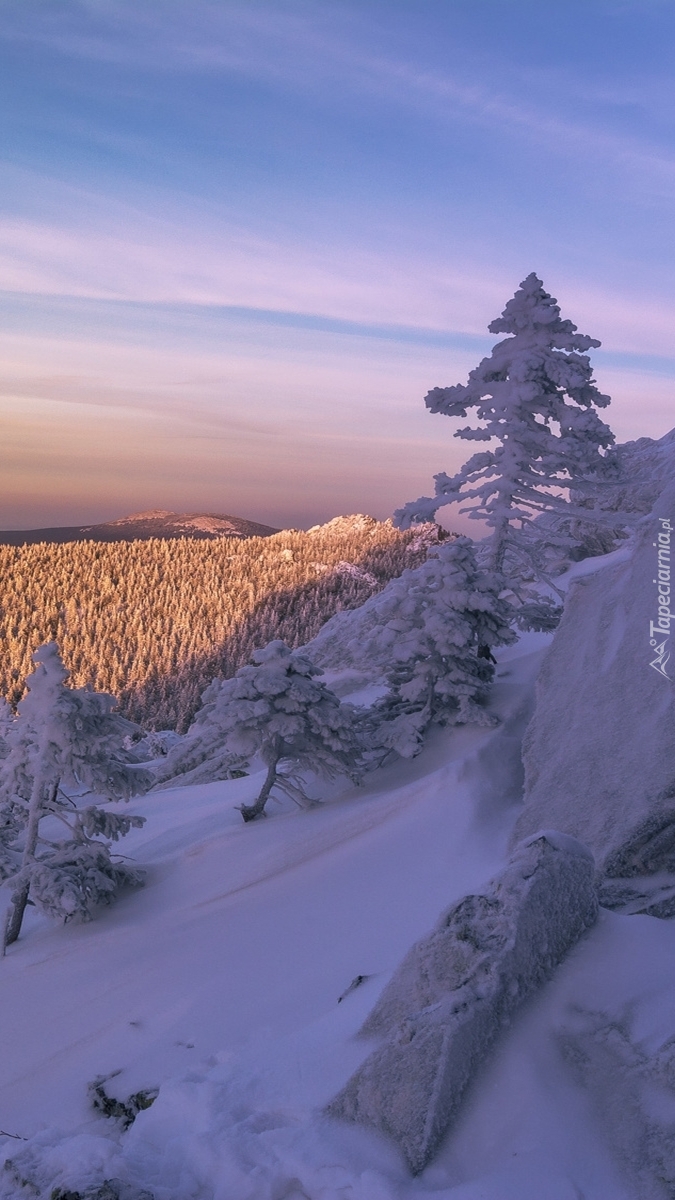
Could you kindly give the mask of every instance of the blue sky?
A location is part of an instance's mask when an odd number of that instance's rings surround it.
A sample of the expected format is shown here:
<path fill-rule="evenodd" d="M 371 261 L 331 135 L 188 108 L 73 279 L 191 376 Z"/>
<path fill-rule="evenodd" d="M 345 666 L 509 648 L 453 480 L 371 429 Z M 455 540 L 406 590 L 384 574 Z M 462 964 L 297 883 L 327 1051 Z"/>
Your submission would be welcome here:
<path fill-rule="evenodd" d="M 527 273 L 535 269 L 579 328 L 604 342 L 593 358 L 599 383 L 615 400 L 607 416 L 620 439 L 661 435 L 674 424 L 675 100 L 673 78 L 675 6 L 668 0 L 621 3 L 602 0 L 387 0 L 280 2 L 0 0 L 0 409 L 3 421 L 0 528 L 91 521 L 150 507 L 235 513 L 275 524 L 307 525 L 347 510 L 382 515 L 431 488 L 434 471 L 455 469 L 466 455 L 449 420 L 427 414 L 422 399 L 429 387 L 459 382 L 494 341 L 485 329 Z"/>

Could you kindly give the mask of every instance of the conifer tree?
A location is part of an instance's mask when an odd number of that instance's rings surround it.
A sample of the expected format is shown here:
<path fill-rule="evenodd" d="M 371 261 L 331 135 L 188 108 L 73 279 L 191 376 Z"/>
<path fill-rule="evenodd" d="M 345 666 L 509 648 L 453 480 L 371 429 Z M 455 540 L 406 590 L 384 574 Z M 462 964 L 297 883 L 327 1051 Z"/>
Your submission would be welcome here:
<path fill-rule="evenodd" d="M 596 412 L 611 402 L 595 385 L 587 350 L 601 343 L 578 332 L 572 321 L 562 319 L 557 301 L 545 291 L 540 278 L 531 273 L 488 330 L 509 335 L 470 373 L 468 383 L 430 390 L 424 402 L 432 412 L 463 419 L 472 408 L 479 424 L 455 430 L 456 438 L 493 443 L 493 447 L 472 455 L 456 475 L 437 474 L 435 498 L 423 497 L 394 514 L 400 528 L 432 519 L 441 506 L 460 501 L 465 505 L 460 511 L 485 522 L 491 530 L 488 568 L 506 573 L 510 581 L 532 572 L 550 583 L 543 570 L 540 551 L 543 530 L 534 523 L 541 513 L 553 513 L 564 519 L 576 518 L 585 523 L 605 518 L 592 507 L 609 483 L 609 459 L 602 454 L 615 442 L 612 432 Z M 564 529 L 562 520 L 548 534 L 556 544 L 575 545 L 574 533 Z"/>
<path fill-rule="evenodd" d="M 84 542 L 0 546 L 0 692 L 14 705 L 21 699 L 33 649 L 49 640 L 57 641 L 75 687 L 91 683 L 96 690 L 116 695 L 122 714 L 147 728 L 187 730 L 199 706 L 199 698 L 213 677 L 229 677 L 250 660 L 253 651 L 277 637 L 294 647 L 306 643 L 335 611 L 359 605 L 405 567 L 422 558 L 425 551 L 417 534 L 397 532 L 390 523 L 359 516 L 337 519 L 307 532 L 290 530 L 264 538 L 212 540 L 184 539 L 108 543 Z"/>
<path fill-rule="evenodd" d="M 426 562 L 417 568 L 407 570 L 368 603 L 358 656 L 365 666 L 370 661 L 390 664 L 386 679 L 390 691 L 367 713 L 366 724 L 370 727 L 374 745 L 395 750 L 404 758 L 418 754 L 430 724 L 495 723 L 484 705 L 494 673 L 492 648 L 513 643 L 517 638 L 510 626 L 514 611 L 508 600 L 500 598 L 501 578 L 495 573 L 478 569 L 472 540 L 464 537 L 432 549 Z"/>
<path fill-rule="evenodd" d="M 55 643 L 46 644 L 32 655 L 36 670 L 26 679 L 27 692 L 5 734 L 6 756 L 0 764 L 0 873 L 11 885 L 14 894 L 4 934 L 4 947 L 18 939 L 28 899 L 43 912 L 53 917 L 91 919 L 97 905 L 110 902 L 123 884 L 141 882 L 140 872 L 112 861 L 108 844 L 143 824 L 145 818 L 112 813 L 94 805 L 80 806 L 69 793 L 88 789 L 109 799 L 127 799 L 150 782 L 144 771 L 134 766 L 134 760 L 124 741 L 140 735 L 140 728 L 113 711 L 116 702 L 111 695 L 66 687 L 68 676 Z"/>
<path fill-rule="evenodd" d="M 267 801 L 275 788 L 302 805 L 308 803 L 301 772 L 309 771 L 330 779 L 341 773 L 352 775 L 356 765 L 356 739 L 350 710 L 317 677 L 323 672 L 301 653 L 292 651 L 279 639 L 252 654 L 252 663 L 240 669 L 232 679 L 215 683 L 206 691 L 204 708 L 200 712 L 192 734 L 209 747 L 216 739 L 223 753 L 231 755 L 231 763 L 239 765 L 258 753 L 267 769 L 265 781 L 254 804 L 241 806 L 242 818 L 247 822 L 263 815 Z"/>

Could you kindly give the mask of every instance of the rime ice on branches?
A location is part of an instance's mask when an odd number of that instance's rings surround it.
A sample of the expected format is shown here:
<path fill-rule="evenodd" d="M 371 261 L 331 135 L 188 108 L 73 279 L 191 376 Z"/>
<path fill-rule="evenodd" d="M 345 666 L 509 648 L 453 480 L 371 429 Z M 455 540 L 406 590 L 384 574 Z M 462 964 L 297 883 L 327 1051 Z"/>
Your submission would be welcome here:
<path fill-rule="evenodd" d="M 81 806 L 72 796 L 86 789 L 112 800 L 127 799 L 148 782 L 124 742 L 142 731 L 115 712 L 115 698 L 86 688 L 74 689 L 67 687 L 68 673 L 62 663 L 56 642 L 42 646 L 32 657 L 36 668 L 26 681 L 27 694 L 19 704 L 16 719 L 6 724 L 4 743 L 6 756 L 0 764 L 0 877 L 8 879 L 14 894 L 4 934 L 4 947 L 17 940 L 29 899 L 43 913 L 56 918 L 90 920 L 99 905 L 110 903 L 123 885 L 140 883 L 140 872 L 111 859 L 110 844 L 145 822 L 142 817 L 112 813 L 94 805 Z"/>
<path fill-rule="evenodd" d="M 369 602 L 375 621 L 360 647 L 363 660 L 388 656 L 391 664 L 387 677 L 390 692 L 372 708 L 371 719 L 376 724 L 375 742 L 410 758 L 421 749 L 426 731 L 432 723 L 456 725 L 468 723 L 491 724 L 495 721 L 483 706 L 494 674 L 492 647 L 513 643 L 517 639 L 510 626 L 514 614 L 511 604 L 500 596 L 501 579 L 496 573 L 478 569 L 472 541 L 464 536 L 431 550 L 427 562 L 389 583 L 382 593 Z"/>
<path fill-rule="evenodd" d="M 214 682 L 204 694 L 204 707 L 188 736 L 211 746 L 215 737 L 223 752 L 230 753 L 234 764 L 259 755 L 267 769 L 266 779 L 255 803 L 241 807 L 243 819 L 249 821 L 263 815 L 267 800 L 276 788 L 301 805 L 308 803 L 301 772 L 309 771 L 330 779 L 341 773 L 352 774 L 356 763 L 356 735 L 349 706 L 341 704 L 337 696 L 315 677 L 323 672 L 301 653 L 292 651 L 278 638 L 253 654 L 253 662 L 239 670 L 233 679 Z"/>
<path fill-rule="evenodd" d="M 454 435 L 465 440 L 491 443 L 491 447 L 473 455 L 454 477 L 438 473 L 434 498 L 422 497 L 395 513 L 399 527 L 433 519 L 441 506 L 461 501 L 461 512 L 485 522 L 491 531 L 488 566 L 513 578 L 531 572 L 541 577 L 540 547 L 544 531 L 534 523 L 543 514 L 554 514 L 560 519 L 550 534 L 558 544 L 575 542 L 572 533 L 564 528 L 564 520 L 576 518 L 583 522 L 603 517 L 592 507 L 607 485 L 611 463 L 605 454 L 615 438 L 596 410 L 610 404 L 610 398 L 597 390 L 587 350 L 601 343 L 579 332 L 571 321 L 562 319 L 557 301 L 545 291 L 540 278 L 531 273 L 488 330 L 509 335 L 469 375 L 468 384 L 433 388 L 424 399 L 429 411 L 463 419 L 472 408 L 479 424 L 458 429 Z"/>

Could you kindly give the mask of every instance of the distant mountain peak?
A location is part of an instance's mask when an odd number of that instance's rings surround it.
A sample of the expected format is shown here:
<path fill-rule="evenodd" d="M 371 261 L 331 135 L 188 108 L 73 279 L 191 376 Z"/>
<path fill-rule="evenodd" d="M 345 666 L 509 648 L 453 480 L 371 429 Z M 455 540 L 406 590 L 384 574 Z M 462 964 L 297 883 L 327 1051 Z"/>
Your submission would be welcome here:
<path fill-rule="evenodd" d="M 338 516 L 321 525 L 315 525 L 308 530 L 309 533 L 333 534 L 337 536 L 344 536 L 349 533 L 366 534 L 374 535 L 375 531 L 379 529 L 382 523 L 372 516 L 365 514 L 352 514 L 345 516 Z"/>
<path fill-rule="evenodd" d="M 11 545 L 24 545 L 42 542 L 59 543 L 89 540 L 106 542 L 144 540 L 155 538 L 176 539 L 183 538 L 212 540 L 228 537 L 244 538 L 269 536 L 280 531 L 274 528 L 231 515 L 207 513 L 192 513 L 182 514 L 166 510 L 153 509 L 98 524 L 75 527 L 56 527 L 18 531 L 0 531 L 0 544 Z"/>

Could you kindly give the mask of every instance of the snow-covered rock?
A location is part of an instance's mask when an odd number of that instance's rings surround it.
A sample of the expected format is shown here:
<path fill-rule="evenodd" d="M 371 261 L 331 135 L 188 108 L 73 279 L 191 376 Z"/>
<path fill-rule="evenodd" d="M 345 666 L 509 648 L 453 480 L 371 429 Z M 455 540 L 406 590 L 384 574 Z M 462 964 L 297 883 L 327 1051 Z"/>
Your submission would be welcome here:
<path fill-rule="evenodd" d="M 311 534 L 321 533 L 323 535 L 329 534 L 341 537 L 351 533 L 366 534 L 374 535 L 381 524 L 377 519 L 365 514 L 354 514 L 346 516 L 338 516 L 321 525 L 312 526 L 307 532 Z"/>
<path fill-rule="evenodd" d="M 624 511 L 645 514 L 650 513 L 654 505 L 675 474 L 675 428 L 657 440 L 646 437 L 618 445 L 613 452 L 620 465 L 621 483 L 615 488 L 610 490 L 601 507 L 613 511 Z"/>
<path fill-rule="evenodd" d="M 514 842 L 544 825 L 553 826 L 583 840 L 613 876 L 647 874 L 675 867 L 675 663 L 669 631 L 675 606 L 669 606 L 672 546 L 675 542 L 675 484 L 671 483 L 637 533 L 632 554 L 620 550 L 609 564 L 581 574 L 571 586 L 562 621 L 544 661 L 537 687 L 536 711 L 524 741 L 525 805 L 514 832 Z M 662 587 L 664 603 L 659 609 L 658 587 Z"/>
<path fill-rule="evenodd" d="M 574 1012 L 558 1032 L 558 1041 L 564 1057 L 579 1083 L 587 1090 L 595 1115 L 627 1178 L 631 1180 L 642 1200 L 667 1200 L 675 1194 L 675 1044 L 672 1038 L 651 1054 L 633 1040 L 628 1022 L 611 1017 L 606 1013 L 583 1010 Z"/>
<path fill-rule="evenodd" d="M 398 1142 L 412 1171 L 417 1174 L 429 1163 L 454 1118 L 470 1080 L 511 1014 L 546 978 L 584 931 L 596 921 L 598 907 L 594 884 L 594 860 L 586 848 L 572 838 L 544 831 L 520 845 L 505 870 L 479 895 L 468 895 L 444 915 L 434 931 L 412 947 L 364 1024 L 360 1033 L 385 1039 L 355 1073 L 326 1110 L 329 1115 L 378 1129 Z"/>

